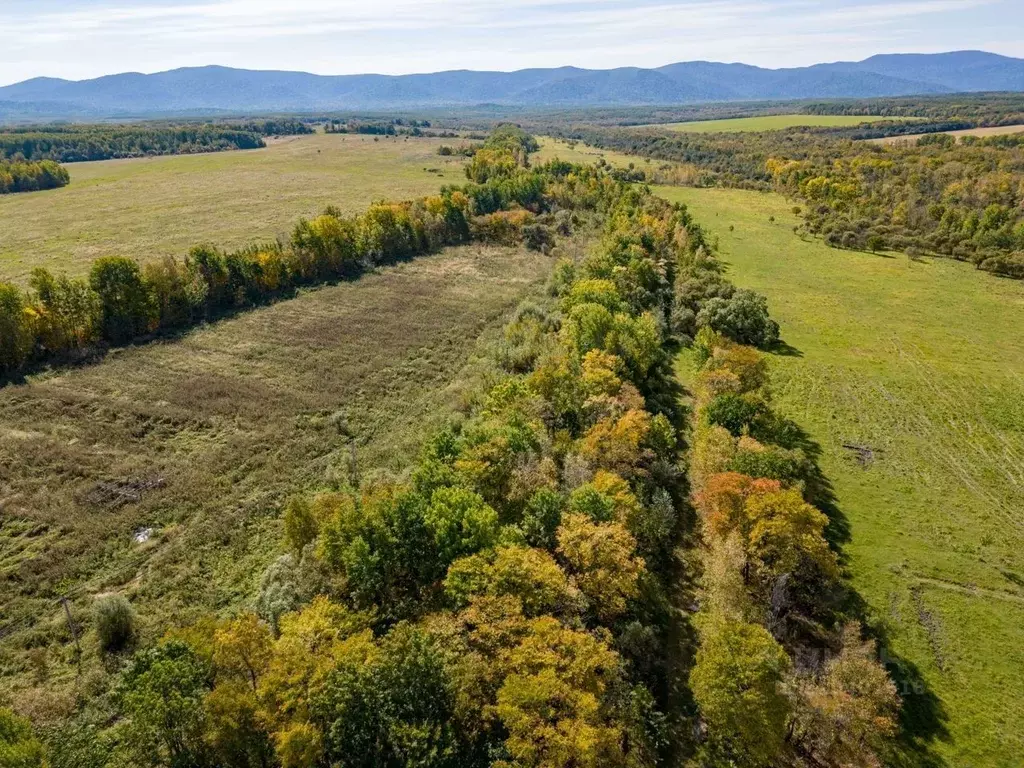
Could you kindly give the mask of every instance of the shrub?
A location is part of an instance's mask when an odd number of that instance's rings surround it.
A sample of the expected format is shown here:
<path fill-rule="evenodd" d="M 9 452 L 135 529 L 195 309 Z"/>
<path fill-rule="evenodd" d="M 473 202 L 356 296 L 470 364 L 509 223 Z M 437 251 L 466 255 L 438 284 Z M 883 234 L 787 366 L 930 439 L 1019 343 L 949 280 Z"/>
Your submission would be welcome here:
<path fill-rule="evenodd" d="M 128 600 L 123 595 L 110 595 L 98 599 L 94 606 L 94 619 L 101 650 L 105 652 L 113 652 L 123 649 L 131 640 L 135 633 L 136 616 Z"/>
<path fill-rule="evenodd" d="M 752 396 L 727 392 L 713 398 L 705 408 L 704 415 L 708 424 L 721 426 L 725 428 L 734 436 L 738 436 L 751 429 L 760 420 L 768 414 L 768 408 L 762 400 Z"/>
<path fill-rule="evenodd" d="M 47 765 L 43 744 L 33 736 L 30 721 L 16 716 L 10 709 L 0 708 L 0 765 L 4 768 L 43 768 Z"/>
<path fill-rule="evenodd" d="M 741 289 L 736 291 L 731 298 L 710 298 L 701 308 L 697 315 L 696 323 L 698 328 L 708 327 L 721 333 L 739 343 L 762 347 L 770 346 L 779 340 L 779 326 L 768 314 L 767 301 L 765 297 L 750 290 Z"/>

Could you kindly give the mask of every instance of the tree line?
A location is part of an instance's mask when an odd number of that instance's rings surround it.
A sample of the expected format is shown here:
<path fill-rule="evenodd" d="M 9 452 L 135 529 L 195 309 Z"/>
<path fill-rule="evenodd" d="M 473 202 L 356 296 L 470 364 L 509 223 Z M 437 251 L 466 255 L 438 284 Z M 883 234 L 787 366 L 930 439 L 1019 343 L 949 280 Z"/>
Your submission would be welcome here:
<path fill-rule="evenodd" d="M 707 724 L 709 737 L 701 748 L 703 765 L 769 766 L 788 765 L 869 767 L 882 765 L 898 729 L 899 694 L 878 656 L 876 642 L 866 637 L 842 580 L 839 559 L 826 538 L 829 518 L 812 504 L 821 491 L 817 469 L 804 449 L 798 428 L 772 411 L 766 360 L 758 351 L 706 328 L 699 332 L 693 348 L 700 368 L 694 386 L 690 464 L 691 491 L 703 535 L 700 610 L 697 621 L 699 643 L 690 677 L 694 698 Z"/>
<path fill-rule="evenodd" d="M 983 94 L 962 94 L 921 97 L 890 97 L 806 103 L 801 107 L 804 114 L 831 115 L 852 115 L 898 117 L 909 117 L 940 121 L 953 119 L 969 123 L 968 127 L 1012 125 L 1024 124 L 1024 97 L 1018 93 L 987 93 Z"/>
<path fill-rule="evenodd" d="M 36 161 L 10 161 L 0 159 L 0 194 L 36 191 L 56 188 L 66 186 L 70 180 L 69 172 L 56 162 L 50 160 Z"/>
<path fill-rule="evenodd" d="M 1024 278 L 1024 135 L 956 138 L 945 133 L 922 137 L 910 146 L 896 145 L 880 150 L 857 151 L 825 165 L 813 162 L 773 158 L 767 164 L 776 189 L 806 200 L 806 228 L 835 247 L 905 251 L 910 254 L 936 254 L 971 262 L 981 269 L 1009 277 Z"/>
<path fill-rule="evenodd" d="M 80 125 L 5 129 L 0 132 L 0 158 L 31 162 L 47 160 L 63 163 L 176 154 L 185 154 L 265 147 L 262 136 L 308 133 L 313 129 L 298 120 L 277 119 L 244 122 L 236 124 L 134 125 Z"/>
<path fill-rule="evenodd" d="M 383 135 L 392 136 L 396 135 L 423 136 L 422 128 L 431 128 L 431 122 L 427 120 L 421 120 L 397 118 L 386 121 L 366 121 L 351 119 L 340 119 L 329 118 L 324 123 L 325 133 L 344 134 L 351 133 L 369 135 Z"/>

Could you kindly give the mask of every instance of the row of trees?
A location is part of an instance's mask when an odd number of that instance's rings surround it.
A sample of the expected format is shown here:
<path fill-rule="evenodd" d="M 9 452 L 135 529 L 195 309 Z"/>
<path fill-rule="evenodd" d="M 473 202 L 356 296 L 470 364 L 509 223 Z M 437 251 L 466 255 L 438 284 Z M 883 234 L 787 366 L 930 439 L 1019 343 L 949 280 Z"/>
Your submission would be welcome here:
<path fill-rule="evenodd" d="M 361 216 L 345 217 L 333 207 L 311 220 L 300 220 L 288 242 L 257 243 L 229 254 L 211 246 L 196 246 L 183 260 L 168 258 L 142 266 L 130 259 L 112 256 L 94 261 L 87 279 L 77 279 L 38 268 L 31 275 L 28 292 L 13 284 L 0 282 L 0 374 L 12 375 L 28 364 L 89 352 L 98 344 L 123 344 L 159 331 L 192 326 L 223 313 L 288 295 L 297 287 L 354 277 L 364 270 L 475 239 L 506 244 L 524 241 L 542 250 L 551 242 L 548 227 L 536 218 L 549 207 L 543 192 L 556 173 L 566 173 L 564 168 L 527 171 L 518 164 L 526 157 L 515 147 L 504 150 L 490 149 L 489 157 L 504 170 L 501 176 L 482 175 L 484 183 L 443 190 L 440 194 L 410 202 L 374 204 Z"/>
<path fill-rule="evenodd" d="M 898 692 L 878 659 L 874 642 L 863 639 L 861 625 L 843 609 L 847 603 L 838 560 L 825 537 L 829 519 L 807 500 L 815 495 L 816 468 L 801 447 L 798 429 L 771 411 L 767 361 L 758 351 L 705 328 L 698 333 L 694 348 L 700 368 L 694 386 L 693 439 L 690 462 L 691 491 L 703 532 L 702 606 L 697 620 L 699 645 L 690 681 L 709 736 L 702 748 L 705 765 L 768 766 L 796 763 L 814 766 L 879 767 L 897 728 Z"/>
<path fill-rule="evenodd" d="M 48 759 L 55 768 L 121 761 L 136 765 L 217 766 L 642 766 L 658 764 L 688 731 L 674 712 L 679 680 L 673 675 L 677 614 L 670 601 L 676 566 L 673 551 L 682 529 L 677 405 L 666 347 L 677 265 L 704 246 L 703 235 L 683 209 L 615 181 L 599 170 L 555 163 L 532 169 L 497 161 L 502 171 L 457 193 L 488 208 L 512 191 L 539 188 L 538 209 L 602 215 L 607 224 L 598 246 L 582 261 L 560 260 L 547 299 L 520 307 L 496 348 L 498 370 L 463 421 L 430 439 L 421 459 L 404 480 L 378 480 L 330 488 L 288 501 L 282 518 L 287 551 L 267 570 L 253 611 L 172 631 L 164 640 L 135 654 L 121 675 L 113 711 L 98 719 L 116 725 L 92 736 L 89 749 L 66 747 L 79 723 L 64 729 Z"/>
<path fill-rule="evenodd" d="M 0 160 L 0 194 L 36 191 L 56 188 L 66 186 L 70 180 L 69 172 L 57 163 L 50 160 L 34 162 L 10 161 Z"/>
<path fill-rule="evenodd" d="M 282 118 L 233 123 L 100 125 L 66 125 L 25 128 L 10 128 L 0 131 L 0 160 L 34 161 L 49 160 L 62 163 L 122 158 L 260 148 L 264 146 L 263 136 L 313 133 L 313 128 L 298 120 Z"/>

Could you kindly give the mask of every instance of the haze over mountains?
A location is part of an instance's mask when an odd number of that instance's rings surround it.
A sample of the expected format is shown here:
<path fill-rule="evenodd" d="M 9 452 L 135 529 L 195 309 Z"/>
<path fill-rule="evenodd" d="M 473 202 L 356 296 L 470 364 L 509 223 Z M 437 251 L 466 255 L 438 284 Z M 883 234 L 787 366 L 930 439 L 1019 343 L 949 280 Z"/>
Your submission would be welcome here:
<path fill-rule="evenodd" d="M 509 72 L 449 71 L 430 74 L 322 76 L 299 72 L 241 70 L 215 66 L 179 69 L 155 74 L 124 73 L 84 81 L 38 78 L 0 88 L 0 118 L 64 118 L 142 116 L 224 112 L 236 113 L 299 112 L 464 106 L 491 104 L 530 108 L 668 104 L 771 99 L 840 98 L 992 91 L 1024 91 L 1024 60 L 978 51 L 961 51 L 938 54 L 895 54 L 874 56 L 859 62 L 830 63 L 798 68 L 772 70 L 749 65 L 706 62 L 683 62 L 652 69 L 626 67 L 602 71 L 567 67 Z"/>

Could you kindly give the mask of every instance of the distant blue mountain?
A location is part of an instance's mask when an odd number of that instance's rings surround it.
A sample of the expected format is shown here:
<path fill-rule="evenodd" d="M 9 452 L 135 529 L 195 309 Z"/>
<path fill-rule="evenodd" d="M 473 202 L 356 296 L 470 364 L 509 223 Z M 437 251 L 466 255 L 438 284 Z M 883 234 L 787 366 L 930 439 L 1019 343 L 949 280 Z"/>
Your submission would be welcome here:
<path fill-rule="evenodd" d="M 654 69 L 629 67 L 607 70 L 589 70 L 572 67 L 504 72 L 456 71 L 396 76 L 372 75 L 322 76 L 299 72 L 241 70 L 215 66 L 179 69 L 155 74 L 125 73 L 81 81 L 38 78 L 0 88 L 0 118 L 16 116 L 60 118 L 139 116 L 225 112 L 235 113 L 306 112 L 459 106 L 491 104 L 521 107 L 661 105 L 740 100 L 867 97 L 989 91 L 1024 91 L 1024 60 L 977 51 L 943 53 L 877 55 L 863 61 L 820 64 L 808 67 L 771 70 L 748 65 L 698 61 L 672 64 Z"/>

